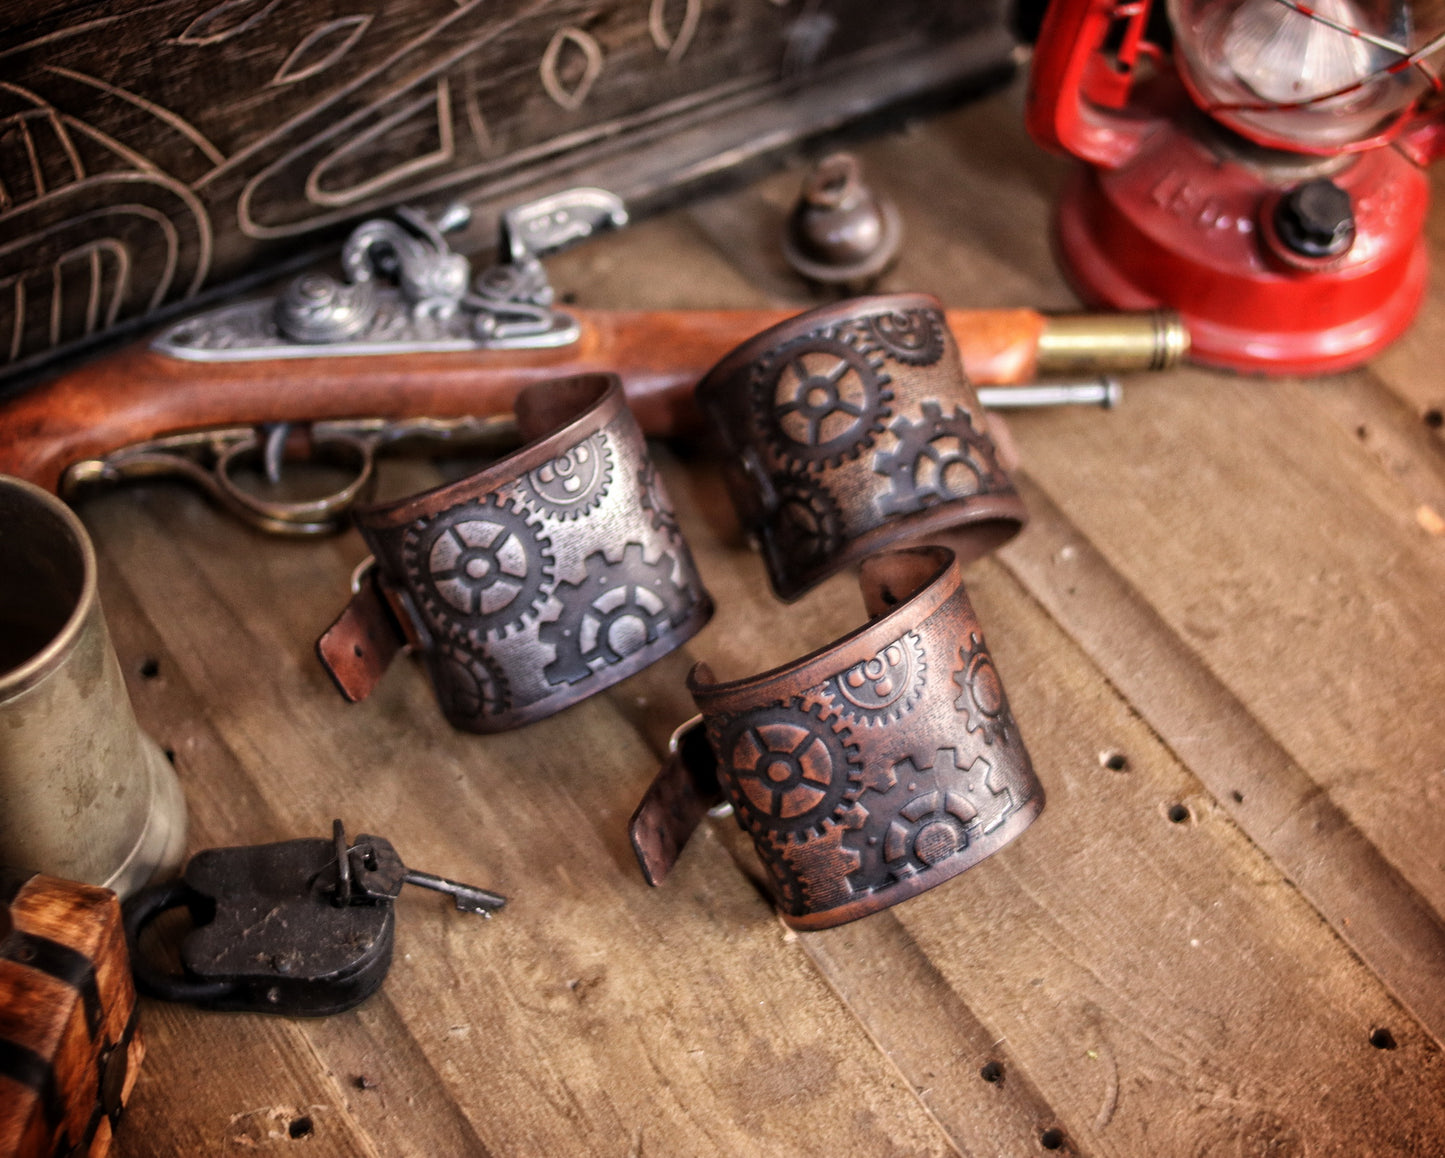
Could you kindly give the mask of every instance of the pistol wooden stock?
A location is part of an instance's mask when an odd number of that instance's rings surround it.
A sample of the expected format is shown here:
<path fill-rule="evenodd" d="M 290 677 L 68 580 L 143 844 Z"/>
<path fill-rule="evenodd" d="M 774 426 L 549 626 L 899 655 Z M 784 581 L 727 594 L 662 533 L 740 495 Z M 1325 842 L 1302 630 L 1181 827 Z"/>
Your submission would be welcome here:
<path fill-rule="evenodd" d="M 575 311 L 581 339 L 564 349 L 313 357 L 223 363 L 186 361 L 157 353 L 143 343 L 72 371 L 0 405 L 0 473 L 16 475 L 56 492 L 66 467 L 144 440 L 211 427 L 360 418 L 483 416 L 509 412 L 515 393 L 533 381 L 585 372 L 615 371 L 645 432 L 655 437 L 688 434 L 700 424 L 691 393 L 698 379 L 735 345 L 798 312 L 793 310 L 681 311 Z M 1041 373 L 1096 368 L 1159 368 L 1169 363 L 1170 324 L 1151 315 L 1077 315 L 1071 324 L 1028 309 L 959 310 L 947 314 L 969 376 L 978 385 L 1020 384 Z"/>

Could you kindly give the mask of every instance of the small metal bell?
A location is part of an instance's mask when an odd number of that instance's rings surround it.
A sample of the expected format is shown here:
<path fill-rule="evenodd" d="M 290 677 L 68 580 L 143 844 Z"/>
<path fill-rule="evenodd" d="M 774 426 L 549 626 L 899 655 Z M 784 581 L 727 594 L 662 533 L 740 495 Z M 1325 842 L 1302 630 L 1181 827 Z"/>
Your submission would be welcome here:
<path fill-rule="evenodd" d="M 901 223 L 894 204 L 875 195 L 862 179 L 859 161 L 849 153 L 835 153 L 821 160 L 805 180 L 798 202 L 789 217 L 783 237 L 783 253 L 793 269 L 808 280 L 827 285 L 861 289 L 884 272 L 896 256 L 901 238 Z"/>

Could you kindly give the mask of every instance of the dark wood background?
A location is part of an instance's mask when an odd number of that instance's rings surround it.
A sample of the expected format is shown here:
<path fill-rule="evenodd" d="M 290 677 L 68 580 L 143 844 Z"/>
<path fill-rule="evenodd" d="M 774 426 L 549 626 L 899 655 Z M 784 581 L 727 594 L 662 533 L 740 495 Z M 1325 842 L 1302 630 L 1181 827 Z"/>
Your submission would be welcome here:
<path fill-rule="evenodd" d="M 66 352 L 330 244 L 358 219 L 403 199 L 432 206 L 461 197 L 477 209 L 478 224 L 456 240 L 464 250 L 493 244 L 496 210 L 534 193 L 570 184 L 584 171 L 642 210 L 744 164 L 891 106 L 996 82 L 1011 69 L 1005 0 L 907 0 L 881 5 L 851 0 L 421 0 L 371 6 L 340 0 L 173 0 L 150 3 L 0 2 L 0 383 Z"/>

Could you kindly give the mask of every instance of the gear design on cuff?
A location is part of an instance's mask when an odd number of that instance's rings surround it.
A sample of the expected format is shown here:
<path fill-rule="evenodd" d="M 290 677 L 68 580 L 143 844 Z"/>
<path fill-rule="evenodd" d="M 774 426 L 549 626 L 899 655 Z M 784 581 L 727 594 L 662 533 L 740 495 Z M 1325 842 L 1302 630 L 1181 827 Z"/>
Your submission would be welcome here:
<path fill-rule="evenodd" d="M 916 423 L 905 416 L 898 417 L 888 428 L 898 441 L 894 449 L 876 454 L 872 470 L 888 479 L 892 488 L 876 500 L 883 515 L 899 515 L 989 491 L 994 477 L 1001 473 L 990 441 L 974 427 L 970 413 L 956 404 L 952 415 L 945 417 L 937 400 L 922 403 L 922 419 Z"/>
<path fill-rule="evenodd" d="M 881 370 L 882 358 L 866 353 L 842 339 L 824 331 L 789 344 L 756 369 L 753 401 L 770 446 L 780 458 L 804 469 L 820 470 L 860 456 L 883 430 L 892 397 L 889 376 Z"/>
<path fill-rule="evenodd" d="M 829 823 L 836 824 L 853 815 L 856 800 L 870 787 L 882 792 L 893 783 L 891 769 L 871 776 L 863 763 L 846 721 L 829 718 L 828 709 L 816 699 L 806 705 L 796 696 L 792 701 L 752 711 L 723 724 L 714 747 L 730 771 L 721 779 L 741 822 L 753 832 L 795 842 L 824 834 Z"/>
<path fill-rule="evenodd" d="M 670 501 L 664 489 L 660 475 L 652 461 L 647 459 L 638 472 L 639 504 L 647 516 L 652 529 L 664 532 L 671 540 L 680 537 L 680 527 Z"/>
<path fill-rule="evenodd" d="M 776 499 L 776 511 L 772 520 L 773 530 L 769 539 L 786 544 L 789 554 L 795 557 L 794 566 L 804 569 L 821 566 L 844 546 L 843 513 L 829 490 L 821 483 L 800 476 L 781 474 L 773 477 L 771 483 Z"/>
<path fill-rule="evenodd" d="M 500 667 L 483 655 L 448 647 L 441 650 L 436 662 L 439 678 L 438 682 L 443 692 L 443 709 L 449 714 L 475 719 L 503 715 L 511 705 L 510 693 L 506 679 Z"/>
<path fill-rule="evenodd" d="M 899 718 L 917 702 L 923 690 L 927 665 L 922 641 L 917 633 L 910 631 L 885 647 L 873 658 L 859 663 L 826 681 L 821 688 L 832 705 L 846 718 L 861 724 L 876 726 Z"/>
<path fill-rule="evenodd" d="M 605 433 L 598 431 L 579 442 L 555 458 L 526 474 L 524 486 L 527 504 L 553 518 L 570 520 L 592 511 L 607 494 L 613 471 L 612 451 Z"/>
<path fill-rule="evenodd" d="M 672 553 L 665 553 L 654 563 L 647 563 L 641 543 L 628 542 L 619 561 L 610 562 L 603 551 L 592 552 L 584 561 L 585 575 L 579 581 L 560 583 L 553 593 L 563 606 L 555 619 L 539 623 L 538 639 L 554 648 L 555 658 L 542 671 L 551 685 L 574 684 L 625 659 L 652 644 L 685 619 L 694 601 L 689 592 L 676 586 L 672 578 L 676 564 Z"/>
<path fill-rule="evenodd" d="M 934 364 L 942 357 L 945 349 L 943 315 L 935 310 L 920 309 L 901 311 L 892 311 L 871 316 L 864 320 L 868 340 L 880 347 L 890 357 L 906 365 L 922 367 Z"/>
<path fill-rule="evenodd" d="M 1002 681 L 980 636 L 971 632 L 967 647 L 958 649 L 962 665 L 951 677 L 961 690 L 954 703 L 958 711 L 967 713 L 966 727 L 969 733 L 980 733 L 985 744 L 992 745 L 996 738 L 1007 744 L 1011 717 Z"/>
<path fill-rule="evenodd" d="M 520 625 L 541 603 L 551 588 L 554 562 L 550 541 L 527 509 L 505 504 L 494 494 L 452 508 L 410 525 L 402 539 L 402 563 L 413 590 L 418 594 L 422 612 L 438 632 L 466 638 L 479 647 L 486 638 L 502 637 Z"/>
<path fill-rule="evenodd" d="M 895 876 L 902 877 L 932 867 L 966 849 L 974 837 L 990 833 L 1003 824 L 1015 806 L 1008 784 L 993 784 L 994 764 L 979 755 L 967 765 L 960 764 L 956 748 L 939 748 L 930 763 L 919 765 L 909 756 L 894 767 L 899 780 L 914 790 L 916 782 L 911 780 L 945 763 L 954 769 L 949 780 L 962 781 L 961 790 L 930 788 L 920 792 L 899 810 L 884 836 L 883 859 Z"/>

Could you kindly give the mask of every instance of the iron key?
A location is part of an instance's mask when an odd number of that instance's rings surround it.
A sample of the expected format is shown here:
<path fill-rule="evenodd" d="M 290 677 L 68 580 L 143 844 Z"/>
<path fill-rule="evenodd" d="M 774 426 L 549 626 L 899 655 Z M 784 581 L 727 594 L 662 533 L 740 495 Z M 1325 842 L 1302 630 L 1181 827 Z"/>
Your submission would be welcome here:
<path fill-rule="evenodd" d="M 338 871 L 335 899 L 338 904 L 372 903 L 395 898 L 407 883 L 441 892 L 451 896 L 459 911 L 477 913 L 487 918 L 506 904 L 506 898 L 495 892 L 432 874 L 411 869 L 404 865 L 391 843 L 384 838 L 363 834 L 348 848 L 342 823 L 338 820 L 333 822 L 333 837 L 336 846 Z"/>

